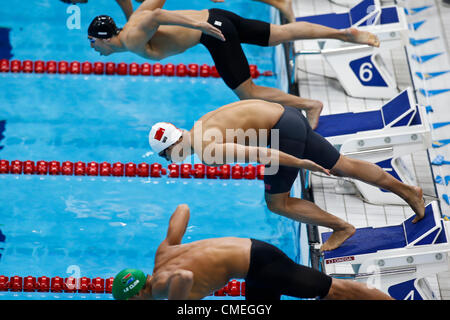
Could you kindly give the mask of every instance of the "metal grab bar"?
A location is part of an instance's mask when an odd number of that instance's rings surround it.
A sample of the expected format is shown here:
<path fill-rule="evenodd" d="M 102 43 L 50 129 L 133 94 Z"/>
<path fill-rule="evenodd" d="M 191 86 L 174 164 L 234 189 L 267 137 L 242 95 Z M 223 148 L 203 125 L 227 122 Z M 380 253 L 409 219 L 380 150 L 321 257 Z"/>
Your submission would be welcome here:
<path fill-rule="evenodd" d="M 393 147 L 384 147 L 386 148 L 368 149 L 370 150 L 357 151 L 353 152 L 343 153 L 343 155 L 354 155 L 369 154 L 387 152 L 393 152 Z"/>
<path fill-rule="evenodd" d="M 370 273 L 366 273 L 346 274 L 342 274 L 336 273 L 330 274 L 330 276 L 335 278 L 352 279 L 362 279 L 371 277 L 376 276 L 382 276 L 398 274 L 414 273 L 418 270 L 415 266 L 410 266 L 412 267 L 389 268 L 384 269 Z"/>

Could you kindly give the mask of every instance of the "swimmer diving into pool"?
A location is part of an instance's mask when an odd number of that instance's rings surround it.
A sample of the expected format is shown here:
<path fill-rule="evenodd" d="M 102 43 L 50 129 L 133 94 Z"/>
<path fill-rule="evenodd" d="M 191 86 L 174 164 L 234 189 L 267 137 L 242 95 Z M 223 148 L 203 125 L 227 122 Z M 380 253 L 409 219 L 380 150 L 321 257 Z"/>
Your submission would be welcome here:
<path fill-rule="evenodd" d="M 273 212 L 301 222 L 323 226 L 333 229 L 332 235 L 321 247 L 322 251 L 332 250 L 338 247 L 356 231 L 354 226 L 339 218 L 323 210 L 310 201 L 290 197 L 290 191 L 300 168 L 337 176 L 354 178 L 392 192 L 404 199 L 416 214 L 413 224 L 423 218 L 425 213 L 423 194 L 421 187 L 407 185 L 398 180 L 378 166 L 372 163 L 347 157 L 341 154 L 324 138 L 312 130 L 308 122 L 299 109 L 261 100 L 251 99 L 232 103 L 221 107 L 206 114 L 196 121 L 190 131 L 179 129 L 167 122 L 160 122 L 154 125 L 149 134 L 149 144 L 153 151 L 169 161 L 181 162 L 194 152 L 205 165 L 218 166 L 228 163 L 247 163 L 255 162 L 266 164 L 264 177 L 265 189 L 265 200 L 269 209 Z M 271 137 L 269 142 L 266 137 Z"/>
<path fill-rule="evenodd" d="M 224 287 L 231 278 L 246 279 L 246 300 L 279 300 L 281 295 L 286 295 L 301 298 L 346 299 L 371 300 L 393 300 L 388 295 L 363 283 L 350 280 L 335 279 L 314 269 L 297 264 L 275 246 L 259 240 L 231 237 L 207 239 L 181 244 L 182 239 L 186 231 L 190 216 L 190 211 L 188 205 L 179 205 L 171 216 L 166 237 L 156 250 L 153 274 L 148 276 L 142 271 L 134 269 L 125 269 L 119 272 L 114 279 L 112 289 L 113 297 L 120 300 L 137 299 L 147 300 L 162 299 L 177 300 L 200 299 L 209 295 L 215 291 Z"/>
<path fill-rule="evenodd" d="M 309 122 L 312 128 L 316 128 L 323 105 L 320 101 L 307 99 L 288 94 L 276 88 L 259 86 L 253 83 L 250 73 L 248 62 L 240 43 L 245 43 L 263 46 L 275 46 L 284 42 L 302 39 L 308 39 L 331 38 L 353 43 L 364 44 L 377 47 L 380 45 L 379 40 L 374 34 L 352 28 L 343 31 L 305 22 L 296 22 L 283 25 L 276 25 L 256 20 L 245 19 L 231 12 L 219 9 L 170 11 L 161 9 L 166 0 L 145 0 L 131 16 L 129 20 L 122 29 L 118 28 L 112 18 L 108 16 L 99 16 L 93 19 L 88 30 L 88 37 L 91 42 L 91 47 L 101 54 L 106 56 L 113 53 L 129 51 L 148 59 L 159 60 L 174 55 L 179 54 L 200 43 L 208 49 L 214 61 L 218 72 L 226 84 L 241 100 L 248 99 L 259 99 L 291 106 L 305 110 Z"/>

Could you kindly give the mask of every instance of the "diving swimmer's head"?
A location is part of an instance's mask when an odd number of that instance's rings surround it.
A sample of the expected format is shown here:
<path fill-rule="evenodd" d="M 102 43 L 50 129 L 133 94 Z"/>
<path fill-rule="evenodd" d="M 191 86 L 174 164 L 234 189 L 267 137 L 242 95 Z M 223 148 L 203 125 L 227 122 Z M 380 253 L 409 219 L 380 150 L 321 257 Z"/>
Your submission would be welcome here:
<path fill-rule="evenodd" d="M 119 300 L 127 300 L 139 294 L 140 290 L 145 286 L 147 277 L 144 272 L 136 269 L 124 269 L 118 273 L 115 277 L 113 281 L 112 292 L 114 299 Z"/>
<path fill-rule="evenodd" d="M 88 35 L 95 38 L 102 39 L 107 39 L 112 37 L 118 34 L 122 30 L 117 27 L 114 21 L 110 16 L 105 15 L 101 15 L 94 18 L 90 25 L 88 29 Z"/>
<path fill-rule="evenodd" d="M 183 134 L 183 131 L 170 123 L 164 122 L 159 122 L 152 126 L 152 128 L 149 134 L 149 142 L 150 146 L 154 152 L 163 157 L 170 161 L 170 157 L 167 153 L 168 149 L 172 146 L 179 141 Z"/>
<path fill-rule="evenodd" d="M 105 15 L 101 15 L 94 18 L 90 25 L 88 29 L 88 37 L 91 42 L 91 47 L 98 51 L 102 55 L 108 55 L 114 52 L 113 48 L 109 42 L 114 36 L 118 35 L 121 29 L 117 27 L 114 21 L 110 16 Z"/>

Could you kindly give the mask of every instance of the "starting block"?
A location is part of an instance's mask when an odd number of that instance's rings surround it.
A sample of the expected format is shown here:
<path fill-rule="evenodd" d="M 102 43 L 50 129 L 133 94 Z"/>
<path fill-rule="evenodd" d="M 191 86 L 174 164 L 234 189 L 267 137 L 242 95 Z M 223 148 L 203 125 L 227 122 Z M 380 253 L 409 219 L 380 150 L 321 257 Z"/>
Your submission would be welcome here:
<path fill-rule="evenodd" d="M 399 180 L 410 185 L 417 185 L 416 179 L 400 157 L 415 152 L 426 150 L 432 146 L 431 130 L 426 117 L 424 108 L 416 105 L 412 89 L 408 88 L 389 101 L 379 109 L 361 112 L 354 112 L 326 115 L 320 117 L 318 127 L 314 130 L 324 137 L 339 150 L 342 155 L 374 163 L 378 165 Z M 406 204 L 403 199 L 392 193 L 352 178 L 352 181 L 363 197 L 371 203 L 380 204 Z"/>
<path fill-rule="evenodd" d="M 331 13 L 308 16 L 300 17 L 296 17 L 296 21 L 303 21 L 322 25 L 336 29 L 345 29 L 351 27 L 357 27 L 363 25 L 370 25 L 375 23 L 379 17 L 381 10 L 380 0 L 363 0 L 351 8 L 348 12 L 338 13 Z"/>
<path fill-rule="evenodd" d="M 436 299 L 435 295 L 429 286 L 425 278 L 449 270 L 449 257 L 450 245 L 449 240 L 450 222 L 442 219 L 437 202 L 435 201 L 426 206 L 425 215 L 423 219 L 413 224 L 414 215 L 405 220 L 402 224 L 376 228 L 370 227 L 357 229 L 354 235 L 348 239 L 336 250 L 323 252 L 324 270 L 328 275 L 340 278 L 350 278 L 376 287 L 396 299 L 408 299 L 415 300 Z M 331 232 L 322 232 L 321 237 L 323 243 L 330 237 Z"/>
<path fill-rule="evenodd" d="M 345 13 L 334 13 L 296 18 L 296 21 L 305 21 L 339 29 L 346 29 L 350 27 L 354 27 L 360 30 L 368 31 L 377 35 L 380 41 L 380 47 L 376 48 L 366 45 L 357 45 L 332 39 L 322 40 L 304 40 L 295 42 L 296 55 L 320 54 L 328 63 L 347 94 L 354 97 L 381 99 L 389 99 L 395 96 L 398 92 L 396 80 L 386 66 L 381 55 L 385 51 L 408 45 L 408 25 L 403 7 L 391 6 L 381 7 L 378 0 L 364 0 Z"/>

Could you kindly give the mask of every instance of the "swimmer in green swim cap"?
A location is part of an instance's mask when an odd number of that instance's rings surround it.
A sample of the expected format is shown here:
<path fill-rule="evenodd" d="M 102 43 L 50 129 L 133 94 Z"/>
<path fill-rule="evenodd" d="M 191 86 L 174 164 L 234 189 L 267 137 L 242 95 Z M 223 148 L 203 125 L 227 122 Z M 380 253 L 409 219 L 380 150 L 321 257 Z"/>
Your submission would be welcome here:
<path fill-rule="evenodd" d="M 189 207 L 185 205 L 179 205 L 171 217 L 166 237 L 156 251 L 153 275 L 145 275 L 143 271 L 132 269 L 126 269 L 119 272 L 113 282 L 112 292 L 115 299 L 148 300 L 158 299 L 181 300 L 201 299 L 224 287 L 230 279 L 245 279 L 246 285 L 245 294 L 247 300 L 279 300 L 282 294 L 300 298 L 341 299 L 392 299 L 390 296 L 363 283 L 350 280 L 336 279 L 316 270 L 296 263 L 280 250 L 271 244 L 261 241 L 247 238 L 227 237 L 207 239 L 182 244 L 181 242 L 188 225 L 190 214 Z"/>
<path fill-rule="evenodd" d="M 138 295 L 140 290 L 144 287 L 146 283 L 147 277 L 142 271 L 135 269 L 124 269 L 118 273 L 114 279 L 113 284 L 112 292 L 114 299 L 119 300 L 127 300 L 132 297 Z"/>

